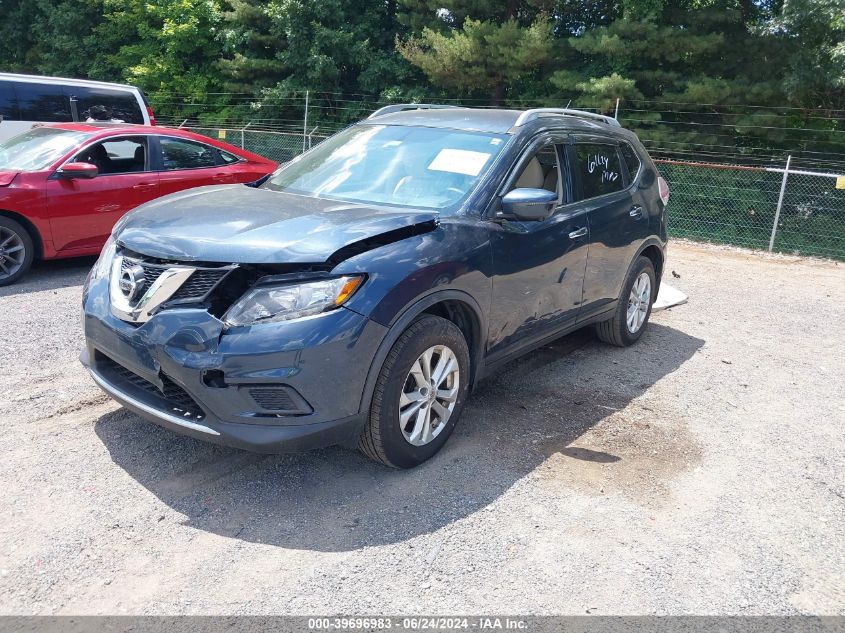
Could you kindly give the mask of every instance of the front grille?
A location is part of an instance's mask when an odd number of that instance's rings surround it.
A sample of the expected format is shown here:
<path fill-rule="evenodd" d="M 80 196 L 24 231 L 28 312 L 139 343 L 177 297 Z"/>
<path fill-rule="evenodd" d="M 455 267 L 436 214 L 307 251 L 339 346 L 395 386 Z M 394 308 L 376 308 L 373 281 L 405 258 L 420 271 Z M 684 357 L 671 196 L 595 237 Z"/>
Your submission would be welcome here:
<path fill-rule="evenodd" d="M 169 301 L 185 300 L 199 300 L 205 298 L 232 269 L 231 267 L 221 267 L 217 268 L 196 268 L 186 282 L 170 297 Z M 139 259 L 124 257 L 121 268 L 121 272 L 139 264 L 143 268 L 145 281 L 144 290 L 149 289 L 161 275 L 164 271 L 173 266 L 166 264 L 153 264 Z"/>
<path fill-rule="evenodd" d="M 166 405 L 164 408 L 165 412 L 175 414 L 193 420 L 202 420 L 205 416 L 204 412 L 188 393 L 164 374 L 159 374 L 164 388 L 160 390 L 158 386 L 101 353 L 97 353 L 97 368 L 108 381 L 118 386 L 129 385 L 143 391 L 159 400 L 164 400 Z"/>
<path fill-rule="evenodd" d="M 142 262 L 125 258 L 122 260 L 121 273 L 134 266 L 140 264 L 144 270 L 145 284 L 145 288 L 149 288 L 158 278 L 164 269 L 155 268 L 149 266 L 145 266 Z"/>
<path fill-rule="evenodd" d="M 229 271 L 229 269 L 199 269 L 194 272 L 182 286 L 173 296 L 171 300 L 176 300 L 192 298 L 201 298 L 207 295 L 223 278 Z"/>

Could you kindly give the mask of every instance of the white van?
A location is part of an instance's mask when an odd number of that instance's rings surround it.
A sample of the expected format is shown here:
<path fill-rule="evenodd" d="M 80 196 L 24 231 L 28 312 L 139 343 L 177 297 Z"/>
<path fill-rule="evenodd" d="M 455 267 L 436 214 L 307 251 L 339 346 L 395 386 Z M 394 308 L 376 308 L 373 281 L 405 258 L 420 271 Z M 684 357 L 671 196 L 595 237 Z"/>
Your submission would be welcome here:
<path fill-rule="evenodd" d="M 0 142 L 27 130 L 36 124 L 62 122 L 115 122 L 149 125 L 156 125 L 153 113 L 142 92 L 134 86 L 85 80 L 4 73 L 0 73 Z"/>

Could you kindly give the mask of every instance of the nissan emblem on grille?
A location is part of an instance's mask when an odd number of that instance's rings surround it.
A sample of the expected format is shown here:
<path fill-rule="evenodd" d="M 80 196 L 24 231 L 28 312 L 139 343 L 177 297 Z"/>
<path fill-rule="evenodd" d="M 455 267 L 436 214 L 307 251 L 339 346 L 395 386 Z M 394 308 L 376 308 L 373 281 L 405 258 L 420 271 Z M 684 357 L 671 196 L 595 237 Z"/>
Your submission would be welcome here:
<path fill-rule="evenodd" d="M 151 284 L 146 276 L 146 271 L 142 263 L 126 259 L 122 256 L 116 256 L 113 262 L 110 278 L 110 295 L 112 312 L 120 319 L 134 323 L 142 323 L 147 321 L 165 302 L 169 300 L 190 277 L 196 269 L 190 266 L 177 265 L 170 267 L 162 267 L 162 271 Z"/>
<path fill-rule="evenodd" d="M 119 288 L 128 301 L 133 302 L 140 297 L 145 285 L 145 270 L 141 265 L 135 264 L 129 268 L 122 270 L 118 284 Z"/>
<path fill-rule="evenodd" d="M 112 263 L 110 282 L 110 296 L 112 313 L 122 320 L 133 323 L 143 323 L 147 321 L 169 301 L 199 300 L 205 297 L 236 265 L 212 267 L 199 267 L 178 263 L 168 264 L 147 262 L 117 254 Z"/>

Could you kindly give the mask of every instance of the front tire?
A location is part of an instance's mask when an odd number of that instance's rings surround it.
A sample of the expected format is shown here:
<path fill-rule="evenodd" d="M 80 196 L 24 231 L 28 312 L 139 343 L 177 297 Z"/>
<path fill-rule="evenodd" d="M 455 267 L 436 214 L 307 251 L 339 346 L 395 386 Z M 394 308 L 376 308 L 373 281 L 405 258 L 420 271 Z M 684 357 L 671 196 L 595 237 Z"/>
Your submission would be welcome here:
<path fill-rule="evenodd" d="M 28 231 L 18 222 L 7 217 L 0 216 L 0 287 L 13 284 L 17 281 L 29 270 L 34 258 L 34 246 L 32 238 Z"/>
<path fill-rule="evenodd" d="M 651 260 L 644 256 L 639 256 L 625 281 L 612 318 L 596 324 L 596 332 L 599 339 L 613 345 L 623 347 L 632 345 L 641 337 L 647 326 L 657 289 L 655 270 Z"/>
<path fill-rule="evenodd" d="M 369 458 L 393 468 L 412 468 L 429 459 L 439 451 L 453 431 L 467 397 L 469 389 L 470 363 L 468 346 L 460 329 L 451 321 L 432 315 L 425 315 L 413 322 L 392 347 L 383 365 L 376 383 L 368 421 L 359 439 L 358 448 Z"/>

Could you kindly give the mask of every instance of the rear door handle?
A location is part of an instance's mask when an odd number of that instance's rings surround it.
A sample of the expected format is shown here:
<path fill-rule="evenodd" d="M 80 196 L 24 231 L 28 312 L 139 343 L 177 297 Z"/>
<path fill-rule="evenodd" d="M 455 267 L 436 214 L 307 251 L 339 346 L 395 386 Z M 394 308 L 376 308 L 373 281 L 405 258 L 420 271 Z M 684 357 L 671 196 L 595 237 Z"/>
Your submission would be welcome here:
<path fill-rule="evenodd" d="M 638 205 L 631 208 L 629 212 L 629 216 L 636 219 L 643 217 L 643 208 Z"/>
<path fill-rule="evenodd" d="M 583 227 L 569 233 L 568 235 L 570 239 L 577 239 L 583 237 L 587 235 L 588 231 L 587 227 Z"/>

